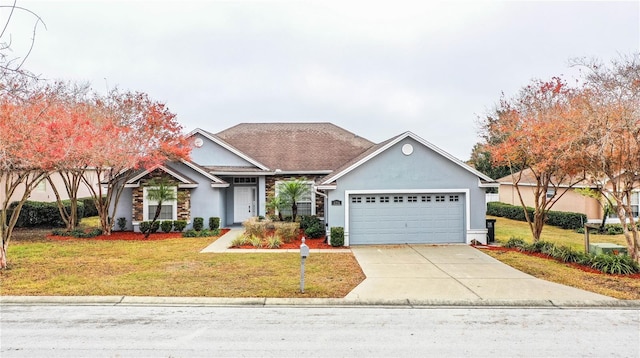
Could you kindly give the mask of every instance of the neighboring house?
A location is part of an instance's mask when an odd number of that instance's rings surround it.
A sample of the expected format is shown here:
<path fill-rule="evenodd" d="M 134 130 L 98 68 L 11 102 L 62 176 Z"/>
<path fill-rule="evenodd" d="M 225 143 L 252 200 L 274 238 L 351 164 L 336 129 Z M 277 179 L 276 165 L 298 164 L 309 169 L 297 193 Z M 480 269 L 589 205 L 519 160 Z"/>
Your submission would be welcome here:
<path fill-rule="evenodd" d="M 32 201 L 49 202 L 56 202 L 56 197 L 50 182 L 47 180 L 43 180 L 38 185 L 31 193 L 28 200 Z M 55 172 L 50 175 L 51 180 L 55 186 L 62 200 L 69 200 L 61 174 L 59 172 Z M 77 194 L 77 198 L 91 197 L 91 192 L 85 183 L 81 183 Z M 20 200 L 24 193 L 24 189 L 22 185 L 14 192 L 11 198 L 11 201 Z M 94 170 L 88 170 L 86 177 L 91 180 L 95 188 L 97 188 L 98 182 L 97 177 Z M 0 182 L 0 201 L 2 201 L 6 198 L 5 187 L 4 183 Z"/>
<path fill-rule="evenodd" d="M 498 186 L 496 182 L 412 133 L 407 132 L 381 143 L 376 144 L 330 123 L 249 123 L 235 126 L 215 134 L 199 129 L 188 134 L 194 144 L 190 161 L 173 162 L 138 172 L 127 184 L 114 217 L 126 217 L 130 227 L 136 229 L 140 221 L 149 219 L 157 204 L 146 199 L 145 184 L 150 178 L 163 176 L 174 179 L 177 201 L 163 204 L 161 220 L 185 219 L 190 223 L 194 217 L 220 217 L 223 226 L 238 224 L 253 216 L 266 216 L 265 204 L 267 199 L 276 194 L 277 182 L 306 177 L 313 194 L 298 203 L 298 215 L 316 215 L 325 221 L 327 228 L 340 226 L 345 228 L 345 245 L 372 243 L 469 243 L 474 240 L 486 243 L 485 214 L 485 188 Z"/>
<path fill-rule="evenodd" d="M 593 189 L 597 188 L 595 185 L 584 180 L 570 188 L 568 183 L 560 183 L 557 189 L 558 191 L 556 201 L 551 210 L 558 211 L 582 213 L 586 215 L 588 220 L 597 221 L 602 220 L 603 212 L 603 207 L 597 199 L 580 194 L 573 189 L 588 188 Z M 497 180 L 499 184 L 499 202 L 520 206 L 521 203 L 511 175 L 509 175 Z M 534 190 L 536 185 L 536 181 L 530 169 L 522 170 L 522 176 L 519 183 L 520 190 L 525 206 L 534 207 Z M 550 187 L 547 197 L 550 198 L 554 193 L 554 189 Z M 521 174 L 519 172 L 512 175 L 516 178 Z"/>

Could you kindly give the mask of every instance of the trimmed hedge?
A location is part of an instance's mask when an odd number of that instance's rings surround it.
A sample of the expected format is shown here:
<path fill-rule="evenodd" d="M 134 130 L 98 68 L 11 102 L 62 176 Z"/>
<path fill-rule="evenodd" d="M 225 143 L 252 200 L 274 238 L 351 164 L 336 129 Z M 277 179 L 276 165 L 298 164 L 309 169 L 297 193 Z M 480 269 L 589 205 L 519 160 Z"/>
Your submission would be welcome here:
<path fill-rule="evenodd" d="M 556 226 L 561 228 L 574 230 L 583 227 L 587 220 L 587 218 L 585 214 L 571 212 L 548 211 L 545 223 L 552 226 Z M 498 202 L 487 203 L 487 215 L 497 216 L 520 221 L 526 221 L 523 208 L 522 207 Z M 534 208 L 526 207 L 531 219 L 533 217 Z"/>
<path fill-rule="evenodd" d="M 330 230 L 330 240 L 331 246 L 336 247 L 344 246 L 344 228 L 342 227 L 331 227 Z"/>
<path fill-rule="evenodd" d="M 26 201 L 21 210 L 18 219 L 16 223 L 16 227 L 64 227 L 65 224 L 61 216 L 56 202 L 46 202 Z M 79 222 L 84 216 L 84 204 L 79 200 L 76 211 Z M 10 204 L 7 214 L 7 219 L 11 216 L 13 211 L 17 206 L 19 202 L 14 202 Z M 65 200 L 63 203 L 67 211 L 70 211 L 71 204 L 69 200 Z"/>
<path fill-rule="evenodd" d="M 84 216 L 82 217 L 89 217 L 98 216 L 98 211 L 96 207 L 94 199 L 92 197 L 88 197 L 86 198 L 79 198 L 78 201 L 83 203 L 84 205 Z"/>
<path fill-rule="evenodd" d="M 200 231 L 203 229 L 204 225 L 204 219 L 201 217 L 195 217 L 193 221 L 193 229 L 196 231 Z"/>
<path fill-rule="evenodd" d="M 218 217 L 209 217 L 209 228 L 210 230 L 214 230 L 219 229 L 220 225 L 220 218 Z"/>

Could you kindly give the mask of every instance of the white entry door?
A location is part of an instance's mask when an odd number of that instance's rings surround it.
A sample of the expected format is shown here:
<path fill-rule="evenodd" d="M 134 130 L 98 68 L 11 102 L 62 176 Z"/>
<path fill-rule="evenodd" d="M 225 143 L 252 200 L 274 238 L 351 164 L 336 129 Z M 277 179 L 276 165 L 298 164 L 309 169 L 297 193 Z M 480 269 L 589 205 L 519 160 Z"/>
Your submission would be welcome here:
<path fill-rule="evenodd" d="M 238 187 L 234 187 L 234 222 L 237 223 L 243 222 L 247 219 L 253 216 L 257 216 L 256 209 L 256 187 L 244 187 L 240 186 Z"/>

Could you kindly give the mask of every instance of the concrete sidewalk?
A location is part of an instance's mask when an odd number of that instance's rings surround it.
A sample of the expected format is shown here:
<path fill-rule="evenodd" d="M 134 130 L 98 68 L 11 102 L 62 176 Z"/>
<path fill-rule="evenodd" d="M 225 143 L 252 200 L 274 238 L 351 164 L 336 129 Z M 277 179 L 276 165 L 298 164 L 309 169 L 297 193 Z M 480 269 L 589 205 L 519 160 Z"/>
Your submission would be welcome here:
<path fill-rule="evenodd" d="M 521 301 L 598 302 L 618 301 L 613 298 L 535 278 L 500 262 L 472 247 L 465 245 L 397 245 L 393 246 L 352 246 L 352 250 L 367 278 L 346 296 L 346 300 L 449 300 L 479 303 L 486 301 L 517 302 Z"/>

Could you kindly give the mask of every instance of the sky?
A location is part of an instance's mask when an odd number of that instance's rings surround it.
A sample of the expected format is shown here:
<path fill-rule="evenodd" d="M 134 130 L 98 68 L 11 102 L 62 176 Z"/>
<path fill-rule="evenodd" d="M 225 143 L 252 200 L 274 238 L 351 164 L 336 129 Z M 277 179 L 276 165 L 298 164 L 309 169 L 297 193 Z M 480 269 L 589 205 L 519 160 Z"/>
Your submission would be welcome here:
<path fill-rule="evenodd" d="M 548 1 L 544 2 L 492 1 L 228 1 L 17 1 L 17 5 L 35 12 L 45 22 L 36 27 L 34 46 L 23 67 L 45 79 L 87 82 L 100 93 L 113 88 L 145 92 L 175 112 L 186 133 L 198 127 L 215 133 L 242 122 L 331 122 L 376 143 L 409 130 L 461 160 L 469 159 L 473 145 L 479 141 L 477 120 L 491 111 L 503 93 L 510 98 L 533 79 L 546 79 L 561 75 L 571 81 L 578 76 L 578 69 L 568 66 L 572 58 L 597 58 L 606 62 L 640 50 L 640 1 L 614 2 Z M 25 58 L 31 43 L 35 17 L 24 11 L 15 11 L 8 28 L 14 57 Z M 0 8 L 0 20 L 8 18 L 8 8 Z M 0 5 L 11 5 L 12 1 L 0 0 Z"/>

